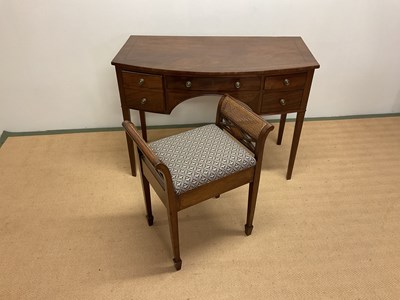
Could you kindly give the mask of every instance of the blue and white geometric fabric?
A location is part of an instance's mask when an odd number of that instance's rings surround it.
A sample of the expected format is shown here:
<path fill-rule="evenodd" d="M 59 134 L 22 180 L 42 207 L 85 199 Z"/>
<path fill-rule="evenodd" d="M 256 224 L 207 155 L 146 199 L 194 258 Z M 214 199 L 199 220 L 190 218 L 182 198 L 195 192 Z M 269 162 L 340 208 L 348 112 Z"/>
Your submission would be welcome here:
<path fill-rule="evenodd" d="M 156 155 L 170 170 L 175 191 L 178 195 L 207 183 L 221 178 L 256 165 L 256 161 L 251 152 L 246 148 L 214 124 L 211 124 L 194 129 L 149 143 L 149 145 Z"/>

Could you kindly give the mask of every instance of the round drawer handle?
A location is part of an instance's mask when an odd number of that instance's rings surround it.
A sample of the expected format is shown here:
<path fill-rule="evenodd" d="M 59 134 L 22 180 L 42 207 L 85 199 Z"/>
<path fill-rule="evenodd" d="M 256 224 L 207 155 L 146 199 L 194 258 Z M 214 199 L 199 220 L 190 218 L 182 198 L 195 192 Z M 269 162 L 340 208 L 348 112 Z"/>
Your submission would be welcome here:
<path fill-rule="evenodd" d="M 186 81 L 185 85 L 188 89 L 189 88 L 192 86 L 192 82 L 190 81 Z"/>
<path fill-rule="evenodd" d="M 145 97 L 141 99 L 140 103 L 143 105 L 147 102 L 147 97 L 146 99 Z"/>
<path fill-rule="evenodd" d="M 241 86 L 241 85 L 240 81 L 237 81 L 235 82 L 235 86 L 238 90 Z"/>
<path fill-rule="evenodd" d="M 143 85 L 145 80 L 142 78 L 140 79 L 138 84 L 141 86 Z"/>
<path fill-rule="evenodd" d="M 290 84 L 290 80 L 286 78 L 286 80 L 285 78 L 283 82 L 285 86 L 289 86 Z"/>
<path fill-rule="evenodd" d="M 287 105 L 286 104 L 286 100 L 282 98 L 283 99 L 280 99 L 279 103 L 283 106 Z"/>

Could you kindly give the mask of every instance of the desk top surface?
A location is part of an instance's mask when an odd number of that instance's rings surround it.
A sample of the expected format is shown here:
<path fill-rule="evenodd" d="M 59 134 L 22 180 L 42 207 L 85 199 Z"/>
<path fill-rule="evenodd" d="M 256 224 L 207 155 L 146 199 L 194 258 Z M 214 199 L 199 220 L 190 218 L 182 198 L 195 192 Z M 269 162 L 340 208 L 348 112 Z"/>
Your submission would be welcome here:
<path fill-rule="evenodd" d="M 113 65 L 134 70 L 165 73 L 165 72 L 176 73 L 209 74 L 213 73 L 218 74 L 256 74 L 274 71 L 295 70 L 299 71 L 319 68 L 319 65 L 303 41 L 301 37 L 251 37 L 187 36 L 131 36 L 113 60 Z"/>

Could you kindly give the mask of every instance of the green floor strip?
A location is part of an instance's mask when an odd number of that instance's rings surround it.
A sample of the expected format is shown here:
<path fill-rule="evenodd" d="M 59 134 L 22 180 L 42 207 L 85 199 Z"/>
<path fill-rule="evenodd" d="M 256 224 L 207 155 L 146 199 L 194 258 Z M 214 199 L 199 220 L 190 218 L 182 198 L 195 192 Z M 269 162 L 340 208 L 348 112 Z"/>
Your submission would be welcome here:
<path fill-rule="evenodd" d="M 20 132 L 15 132 L 3 131 L 0 137 L 0 147 L 4 144 L 8 137 L 27 136 L 43 135 L 66 134 L 75 133 L 96 132 L 119 131 L 123 131 L 123 127 L 113 127 L 109 128 L 100 128 L 78 129 L 52 130 L 42 131 Z M 395 117 L 399 117 L 400 113 L 388 113 L 386 114 L 380 114 L 358 115 L 343 116 L 333 117 L 317 117 L 305 118 L 306 121 L 316 121 L 335 120 L 358 119 L 374 118 Z M 148 129 L 162 129 L 175 128 L 198 127 L 209 123 L 198 123 L 196 124 L 189 124 L 167 125 L 148 126 Z M 279 119 L 272 119 L 268 122 L 275 123 L 279 122 Z M 290 122 L 295 121 L 295 118 L 290 118 L 285 121 Z"/>

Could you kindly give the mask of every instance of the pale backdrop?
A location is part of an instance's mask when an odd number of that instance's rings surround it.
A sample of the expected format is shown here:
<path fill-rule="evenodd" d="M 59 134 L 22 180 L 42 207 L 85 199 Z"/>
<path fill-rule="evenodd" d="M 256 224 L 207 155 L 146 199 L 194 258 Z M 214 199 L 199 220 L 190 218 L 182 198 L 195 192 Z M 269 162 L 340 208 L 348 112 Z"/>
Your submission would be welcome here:
<path fill-rule="evenodd" d="M 111 127 L 119 126 L 122 120 L 114 68 L 109 64 L 129 35 L 201 35 L 302 36 L 321 66 L 315 74 L 306 117 L 338 116 L 400 112 L 400 0 L 325 0 L 305 0 L 301 1 L 271 0 L 190 1 L 180 0 L 169 1 L 161 0 L 146 1 L 128 0 L 105 1 L 49 0 L 26 1 L 16 0 L 0 0 L 0 131 L 27 131 L 65 129 Z M 195 100 L 188 102 L 174 110 L 171 116 L 148 115 L 148 125 L 208 122 L 213 120 L 216 100 L 212 96 L 203 103 Z M 137 115 L 134 111 L 133 118 L 137 122 Z"/>

